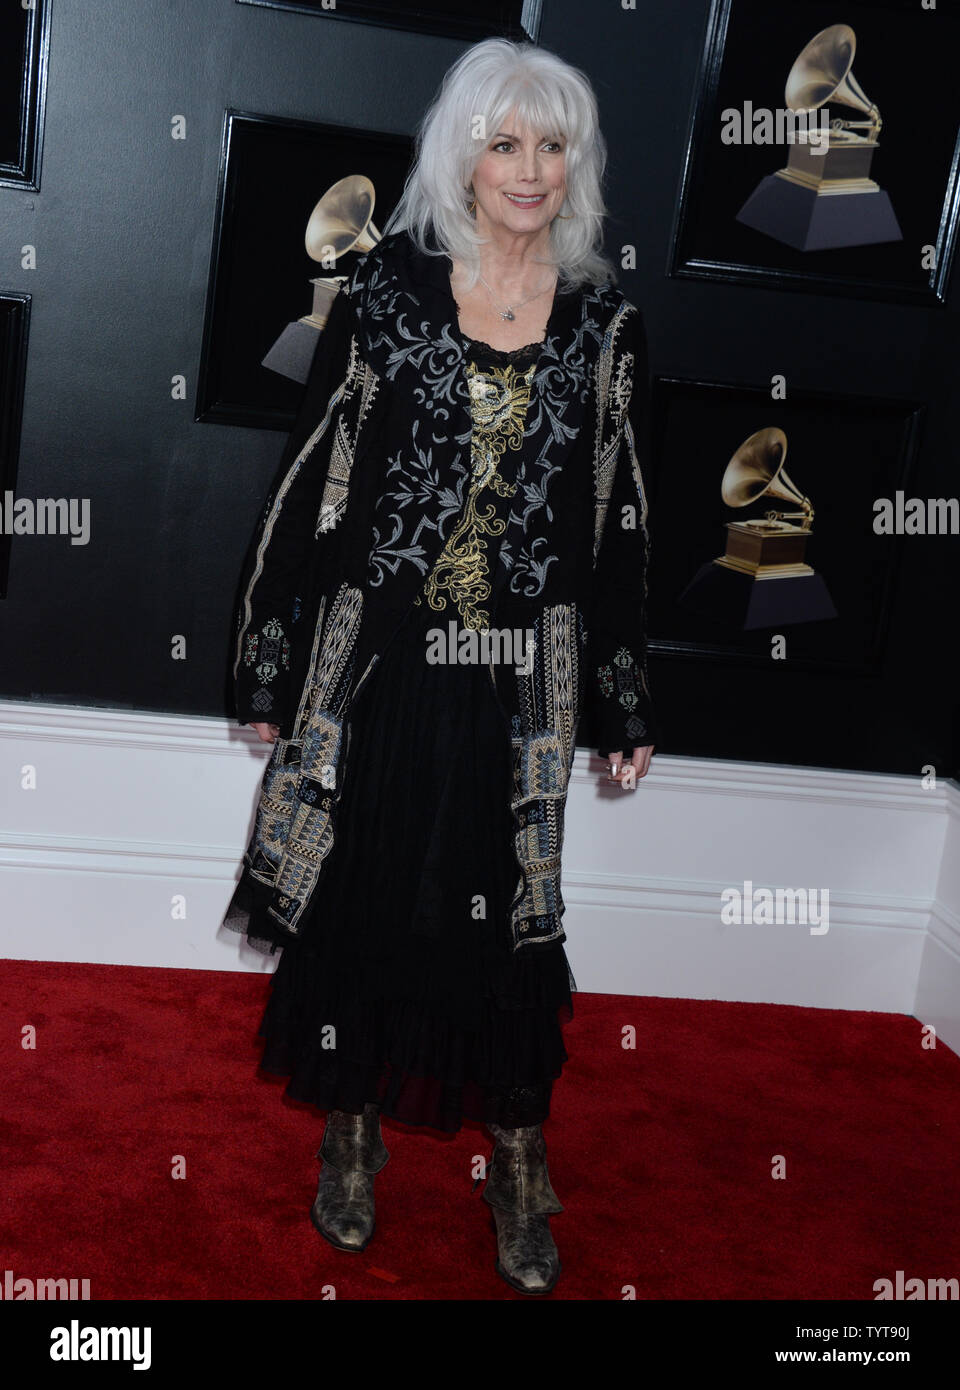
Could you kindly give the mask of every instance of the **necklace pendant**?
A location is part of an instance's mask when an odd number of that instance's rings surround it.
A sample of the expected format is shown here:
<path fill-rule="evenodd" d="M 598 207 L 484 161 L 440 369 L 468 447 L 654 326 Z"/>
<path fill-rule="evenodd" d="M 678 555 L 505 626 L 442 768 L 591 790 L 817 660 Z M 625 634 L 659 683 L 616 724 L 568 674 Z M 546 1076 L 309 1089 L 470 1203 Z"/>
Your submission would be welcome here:
<path fill-rule="evenodd" d="M 510 321 L 514 321 L 515 317 L 511 309 L 508 308 L 500 314 L 501 320 Z"/>

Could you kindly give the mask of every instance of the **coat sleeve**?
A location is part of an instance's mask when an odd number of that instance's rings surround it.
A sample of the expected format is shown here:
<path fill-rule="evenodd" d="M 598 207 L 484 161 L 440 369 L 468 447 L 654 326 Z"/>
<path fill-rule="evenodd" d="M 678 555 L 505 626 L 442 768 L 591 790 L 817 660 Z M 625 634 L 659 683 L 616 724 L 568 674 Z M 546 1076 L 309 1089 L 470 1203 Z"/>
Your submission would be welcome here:
<path fill-rule="evenodd" d="M 264 722 L 286 725 L 293 717 L 300 692 L 291 691 L 291 630 L 301 583 L 315 535 L 330 454 L 330 422 L 343 387 L 355 315 L 347 290 L 342 287 L 334 299 L 324 330 L 320 333 L 294 426 L 289 435 L 246 555 L 241 576 L 233 665 L 234 710 L 239 724 Z"/>
<path fill-rule="evenodd" d="M 646 646 L 647 584 L 650 555 L 646 485 L 651 451 L 648 358 L 645 330 L 640 312 L 634 308 L 623 323 L 624 347 L 632 356 L 632 370 L 626 369 L 620 389 L 629 396 L 624 412 L 613 485 L 595 565 L 593 610 L 587 649 L 586 696 L 600 757 L 620 750 L 628 759 L 635 748 L 657 743 L 660 734 L 649 687 Z"/>

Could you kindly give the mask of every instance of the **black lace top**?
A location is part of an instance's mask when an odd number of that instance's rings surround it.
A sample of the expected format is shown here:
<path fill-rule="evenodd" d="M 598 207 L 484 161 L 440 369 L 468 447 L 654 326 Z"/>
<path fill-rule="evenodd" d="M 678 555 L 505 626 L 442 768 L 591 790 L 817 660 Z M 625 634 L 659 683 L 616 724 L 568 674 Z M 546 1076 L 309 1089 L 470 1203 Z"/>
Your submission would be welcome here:
<path fill-rule="evenodd" d="M 481 340 L 462 335 L 466 344 L 474 351 L 470 355 L 498 358 L 506 358 L 512 361 L 529 356 L 534 361 L 543 347 L 543 341 L 533 342 L 512 350 L 499 349 Z"/>

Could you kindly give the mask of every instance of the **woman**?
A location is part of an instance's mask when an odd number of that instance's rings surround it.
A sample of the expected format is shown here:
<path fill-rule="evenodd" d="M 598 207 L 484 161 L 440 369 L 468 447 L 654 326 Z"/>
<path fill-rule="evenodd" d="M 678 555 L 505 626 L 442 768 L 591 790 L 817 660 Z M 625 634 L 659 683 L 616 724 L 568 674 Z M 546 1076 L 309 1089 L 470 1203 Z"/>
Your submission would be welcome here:
<path fill-rule="evenodd" d="M 542 1129 L 566 1054 L 560 1025 L 573 1015 L 559 876 L 564 812 L 577 730 L 610 762 L 610 776 L 627 789 L 647 772 L 656 735 L 646 673 L 644 633 L 648 539 L 642 472 L 647 422 L 645 341 L 639 313 L 612 284 L 613 270 L 600 252 L 605 148 L 587 78 L 543 49 L 492 38 L 469 49 L 452 68 L 418 133 L 415 165 L 382 241 L 359 262 L 335 300 L 245 569 L 235 668 L 238 719 L 275 746 L 264 776 L 254 835 L 226 924 L 281 955 L 262 1025 L 265 1070 L 291 1077 L 285 1093 L 327 1110 L 313 1223 L 339 1249 L 363 1250 L 374 1231 L 373 1178 L 387 1161 L 379 1116 L 455 1132 L 466 1118 L 486 1124 L 496 1141 L 483 1195 L 493 1212 L 500 1274 L 521 1293 L 548 1294 L 561 1269 L 548 1215 L 563 1210 L 548 1178 Z"/>

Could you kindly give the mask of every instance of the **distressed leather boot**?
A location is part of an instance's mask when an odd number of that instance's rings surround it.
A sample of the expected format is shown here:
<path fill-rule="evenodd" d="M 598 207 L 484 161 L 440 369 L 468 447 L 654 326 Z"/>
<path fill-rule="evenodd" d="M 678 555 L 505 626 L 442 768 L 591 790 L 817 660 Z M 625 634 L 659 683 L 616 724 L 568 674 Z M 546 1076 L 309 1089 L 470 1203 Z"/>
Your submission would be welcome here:
<path fill-rule="evenodd" d="M 537 1295 L 549 1293 L 555 1285 L 561 1269 L 557 1250 L 549 1228 L 549 1214 L 564 1211 L 552 1188 L 547 1170 L 544 1138 L 540 1126 L 505 1129 L 491 1123 L 488 1128 L 497 1140 L 482 1196 L 492 1209 L 497 1234 L 498 1252 L 496 1271 L 518 1292 Z"/>
<path fill-rule="evenodd" d="M 389 1157 L 381 1136 L 379 1111 L 375 1105 L 367 1103 L 362 1116 L 336 1110 L 329 1111 L 321 1146 L 316 1155 L 323 1163 L 316 1196 L 311 1211 L 311 1219 L 317 1230 L 331 1243 L 341 1249 L 360 1252 L 365 1248 L 373 1234 L 375 1213 L 373 1187 L 374 1175 L 384 1167 Z"/>

